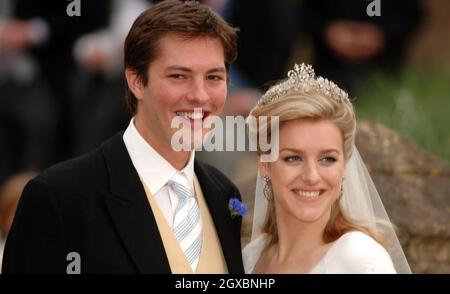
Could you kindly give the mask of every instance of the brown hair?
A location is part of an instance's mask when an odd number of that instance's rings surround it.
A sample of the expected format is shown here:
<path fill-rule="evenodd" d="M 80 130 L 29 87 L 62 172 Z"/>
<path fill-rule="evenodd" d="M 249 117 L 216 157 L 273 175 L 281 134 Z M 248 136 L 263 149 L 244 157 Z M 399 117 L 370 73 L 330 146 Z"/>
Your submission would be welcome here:
<path fill-rule="evenodd" d="M 257 122 L 259 121 L 258 117 L 263 116 L 279 116 L 280 128 L 284 122 L 299 119 L 328 120 L 335 124 L 340 130 L 343 140 L 344 159 L 347 163 L 352 154 L 356 128 L 356 119 L 353 105 L 349 102 L 340 102 L 315 91 L 300 90 L 281 97 L 269 104 L 262 106 L 257 106 L 251 111 L 250 115 L 255 117 Z M 338 200 L 332 206 L 330 217 L 323 233 L 323 239 L 326 244 L 336 240 L 344 234 L 350 231 L 360 231 L 365 233 L 370 236 L 383 245 L 376 233 L 368 228 L 358 224 L 347 216 L 342 209 Z M 264 250 L 278 242 L 278 236 L 274 203 L 270 200 L 267 210 L 266 219 L 262 229 L 263 231 L 271 236 L 271 240 Z M 271 132 L 270 119 L 268 125 L 263 127 L 267 130 L 270 141 L 270 130 Z M 255 132 L 259 132 L 259 126 L 257 126 Z M 260 155 L 263 153 L 259 150 L 256 152 Z"/>
<path fill-rule="evenodd" d="M 133 70 L 144 85 L 148 83 L 148 76 L 147 71 L 149 66 L 158 56 L 158 47 L 160 39 L 164 36 L 171 33 L 184 38 L 189 39 L 201 36 L 211 36 L 220 39 L 224 52 L 226 69 L 229 70 L 230 64 L 234 62 L 237 56 L 237 30 L 229 25 L 216 13 L 207 6 L 194 1 L 188 1 L 184 2 L 176 0 L 161 1 L 139 15 L 133 24 L 127 36 L 124 46 L 124 67 Z M 126 88 L 125 98 L 129 109 L 132 115 L 136 113 L 137 103 L 136 98 L 127 85 Z"/>

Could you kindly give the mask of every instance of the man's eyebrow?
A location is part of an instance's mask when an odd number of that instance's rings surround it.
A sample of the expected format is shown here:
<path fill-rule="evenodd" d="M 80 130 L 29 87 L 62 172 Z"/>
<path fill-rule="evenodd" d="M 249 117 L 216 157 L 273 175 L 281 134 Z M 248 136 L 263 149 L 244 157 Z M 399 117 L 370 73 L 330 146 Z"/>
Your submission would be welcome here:
<path fill-rule="evenodd" d="M 216 67 L 218 68 L 213 68 L 207 71 L 207 73 L 219 72 L 224 73 L 226 72 L 226 69 L 223 67 Z"/>
<path fill-rule="evenodd" d="M 170 66 L 165 69 L 168 71 L 173 70 L 177 70 L 185 72 L 192 72 L 192 69 L 188 68 L 189 67 L 179 66 Z M 225 67 L 217 67 L 208 70 L 207 73 L 216 73 L 218 72 L 225 73 L 226 71 Z"/>
<path fill-rule="evenodd" d="M 192 72 L 192 70 L 190 68 L 182 66 L 170 66 L 165 69 L 167 70 L 177 70 L 187 72 Z"/>

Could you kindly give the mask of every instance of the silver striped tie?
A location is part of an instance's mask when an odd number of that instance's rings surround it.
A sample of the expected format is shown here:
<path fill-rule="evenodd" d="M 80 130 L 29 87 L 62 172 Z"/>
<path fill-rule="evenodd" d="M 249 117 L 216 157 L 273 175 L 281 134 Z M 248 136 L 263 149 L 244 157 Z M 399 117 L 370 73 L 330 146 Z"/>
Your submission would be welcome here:
<path fill-rule="evenodd" d="M 173 180 L 168 181 L 169 186 L 178 197 L 178 203 L 175 209 L 173 227 L 173 232 L 181 247 L 193 271 L 195 273 L 199 260 L 202 242 L 202 231 L 199 207 L 190 187 L 187 179 L 185 175 L 181 173 L 177 173 Z"/>

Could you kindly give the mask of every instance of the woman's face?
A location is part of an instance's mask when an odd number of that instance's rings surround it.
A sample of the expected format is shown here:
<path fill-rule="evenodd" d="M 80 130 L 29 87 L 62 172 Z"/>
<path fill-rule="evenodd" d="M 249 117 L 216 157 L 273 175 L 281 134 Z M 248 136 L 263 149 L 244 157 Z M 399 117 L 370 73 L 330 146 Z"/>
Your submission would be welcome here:
<path fill-rule="evenodd" d="M 277 215 L 277 221 L 295 221 L 305 223 L 312 223 L 320 221 L 327 222 L 330 214 L 332 204 L 339 197 L 345 166 L 342 135 L 338 127 L 328 120 L 311 120 L 299 119 L 283 123 L 280 128 L 279 137 L 279 156 L 277 161 L 269 163 L 260 163 L 261 175 L 267 175 L 271 179 L 274 199 Z"/>

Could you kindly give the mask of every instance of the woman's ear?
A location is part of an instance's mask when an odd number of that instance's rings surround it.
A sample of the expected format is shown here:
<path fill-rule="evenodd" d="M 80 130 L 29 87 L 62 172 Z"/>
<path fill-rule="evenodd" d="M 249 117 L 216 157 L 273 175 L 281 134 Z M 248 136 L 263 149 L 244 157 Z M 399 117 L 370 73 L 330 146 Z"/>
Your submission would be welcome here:
<path fill-rule="evenodd" d="M 130 90 L 138 100 L 142 100 L 143 98 L 143 89 L 144 87 L 141 80 L 137 74 L 136 73 L 136 72 L 129 68 L 125 68 L 125 75 L 128 86 Z"/>

